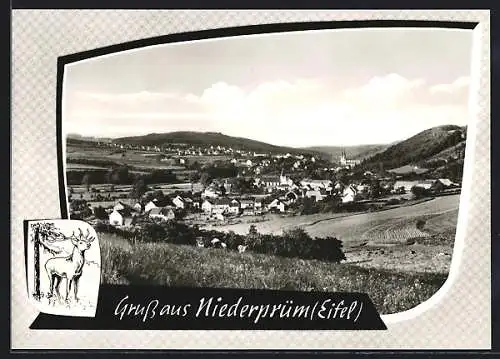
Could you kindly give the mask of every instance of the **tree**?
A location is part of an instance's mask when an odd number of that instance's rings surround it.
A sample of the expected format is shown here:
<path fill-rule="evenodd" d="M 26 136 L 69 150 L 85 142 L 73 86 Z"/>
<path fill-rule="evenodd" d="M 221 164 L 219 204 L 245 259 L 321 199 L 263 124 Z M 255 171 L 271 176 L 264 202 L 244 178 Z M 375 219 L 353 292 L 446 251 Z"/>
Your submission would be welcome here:
<path fill-rule="evenodd" d="M 257 229 L 255 225 L 253 224 L 251 225 L 250 225 L 248 234 L 254 236 L 259 234 Z"/>
<path fill-rule="evenodd" d="M 102 206 L 99 206 L 94 209 L 94 214 L 97 219 L 105 220 L 108 219 L 108 216 L 105 210 Z"/>
<path fill-rule="evenodd" d="M 165 199 L 165 195 L 163 191 L 161 190 L 155 190 L 152 194 L 152 198 L 150 199 L 156 199 L 160 202 L 164 201 Z"/>
<path fill-rule="evenodd" d="M 34 251 L 34 291 L 33 295 L 37 300 L 40 299 L 40 273 L 41 269 L 40 262 L 40 248 L 52 254 L 60 252 L 49 245 L 55 242 L 66 240 L 66 238 L 55 225 L 54 223 L 46 222 L 31 223 L 32 236 L 31 240 L 32 240 Z"/>
<path fill-rule="evenodd" d="M 210 175 L 206 172 L 203 172 L 200 178 L 200 183 L 205 187 L 209 185 L 211 183 L 212 179 Z"/>
<path fill-rule="evenodd" d="M 347 259 L 343 250 L 343 245 L 342 241 L 334 237 L 317 238 L 317 236 L 314 241 L 316 245 L 313 251 L 312 257 L 320 259 L 329 261 L 330 262 L 339 263 L 343 260 Z"/>
<path fill-rule="evenodd" d="M 244 244 L 248 245 L 249 247 L 253 249 L 258 248 L 262 245 L 262 237 L 257 228 L 254 224 L 251 224 L 249 228 L 248 234 L 244 237 Z"/>
<path fill-rule="evenodd" d="M 418 199 L 426 196 L 429 195 L 429 191 L 423 187 L 419 186 L 413 186 L 411 189 L 411 191 L 415 198 Z"/>
<path fill-rule="evenodd" d="M 199 162 L 197 161 L 192 162 L 194 163 L 190 163 L 189 162 L 188 167 L 190 170 L 199 171 L 201 170 L 201 166 Z"/>
<path fill-rule="evenodd" d="M 370 197 L 373 198 L 379 198 L 382 193 L 382 189 L 378 180 L 375 179 L 371 181 L 370 186 Z"/>
<path fill-rule="evenodd" d="M 149 184 L 164 183 L 176 183 L 178 180 L 176 174 L 169 170 L 160 169 L 156 169 L 151 172 L 150 175 L 144 178 Z"/>
<path fill-rule="evenodd" d="M 304 197 L 301 204 L 300 209 L 302 215 L 304 215 L 313 214 L 318 212 L 318 206 L 316 205 L 316 201 L 312 197 L 308 198 L 309 197 Z"/>
<path fill-rule="evenodd" d="M 194 183 L 198 182 L 199 181 L 201 177 L 199 173 L 200 172 L 194 171 L 189 174 L 189 182 Z"/>
<path fill-rule="evenodd" d="M 303 240 L 312 240 L 308 233 L 302 228 L 300 227 L 296 227 L 292 228 L 283 230 L 283 237 L 290 238 L 288 239 L 298 241 Z"/>
<path fill-rule="evenodd" d="M 82 179 L 82 186 L 83 184 L 86 188 L 87 192 L 89 192 L 90 191 L 91 177 L 89 173 L 85 173 L 85 174 Z"/>
<path fill-rule="evenodd" d="M 148 190 L 148 188 L 143 179 L 138 179 L 134 184 L 130 192 L 130 196 L 135 199 L 140 199 Z"/>
<path fill-rule="evenodd" d="M 249 178 L 250 179 L 246 179 L 243 177 L 238 177 L 233 181 L 232 185 L 232 189 L 235 192 L 243 194 L 253 192 L 253 179 Z"/>
<path fill-rule="evenodd" d="M 125 184 L 130 183 L 129 181 L 130 177 L 129 170 L 127 166 L 120 166 L 120 167 L 113 169 L 109 172 L 107 173 L 106 177 L 106 181 L 115 184 Z"/>
<path fill-rule="evenodd" d="M 175 210 L 175 215 L 176 219 L 183 220 L 187 215 L 188 214 L 186 210 L 182 208 L 180 208 Z"/>

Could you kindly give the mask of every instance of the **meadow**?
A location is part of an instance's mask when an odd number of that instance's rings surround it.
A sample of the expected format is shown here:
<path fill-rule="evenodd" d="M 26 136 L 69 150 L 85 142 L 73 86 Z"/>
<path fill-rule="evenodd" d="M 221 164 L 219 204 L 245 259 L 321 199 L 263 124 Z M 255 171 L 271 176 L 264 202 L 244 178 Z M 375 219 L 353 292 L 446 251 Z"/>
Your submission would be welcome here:
<path fill-rule="evenodd" d="M 338 264 L 312 260 L 307 260 L 248 252 L 240 253 L 217 249 L 200 248 L 195 246 L 166 243 L 141 243 L 131 244 L 124 239 L 116 235 L 100 233 L 102 264 L 102 282 L 108 284 L 133 284 L 198 287 L 239 288 L 248 289 L 259 288 L 280 290 L 314 291 L 342 291 L 367 292 L 381 314 L 387 314 L 399 312 L 412 308 L 431 297 L 442 286 L 448 274 L 436 273 L 402 272 L 360 267 L 354 264 Z"/>
<path fill-rule="evenodd" d="M 157 168 L 161 169 L 184 170 L 185 166 L 173 164 L 171 160 L 163 162 L 158 160 L 158 153 L 154 152 L 149 152 L 134 150 L 124 150 L 108 148 L 102 148 L 91 146 L 81 146 L 67 145 L 66 159 L 68 163 L 76 163 L 80 160 L 101 161 L 112 161 L 134 167 L 152 169 Z M 207 163 L 211 163 L 215 161 L 229 161 L 232 157 L 225 155 L 193 155 L 179 156 L 175 155 L 175 157 L 181 157 L 186 159 L 191 163 L 197 162 L 201 164 Z"/>
<path fill-rule="evenodd" d="M 255 224 L 259 233 L 268 234 L 279 234 L 292 227 L 301 227 L 313 237 L 321 237 L 332 236 L 340 238 L 347 245 L 357 245 L 371 241 L 380 244 L 388 242 L 396 244 L 403 243 L 408 239 L 422 237 L 426 237 L 427 233 L 416 228 L 416 222 L 423 218 L 429 222 L 435 232 L 439 232 L 456 227 L 456 220 L 458 213 L 459 195 L 438 197 L 412 205 L 405 206 L 374 212 L 353 213 L 349 214 L 343 213 L 323 213 L 299 216 L 284 216 L 276 215 L 268 216 L 269 220 Z M 216 226 L 217 231 L 233 231 L 239 234 L 244 234 L 248 232 L 250 224 L 246 223 L 237 223 L 239 224 Z"/>

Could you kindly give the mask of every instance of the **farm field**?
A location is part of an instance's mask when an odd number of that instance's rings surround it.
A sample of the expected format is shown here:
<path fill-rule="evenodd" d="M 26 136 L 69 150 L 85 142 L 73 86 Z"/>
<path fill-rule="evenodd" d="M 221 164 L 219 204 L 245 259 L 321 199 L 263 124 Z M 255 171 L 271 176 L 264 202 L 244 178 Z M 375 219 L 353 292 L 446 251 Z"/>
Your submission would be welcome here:
<path fill-rule="evenodd" d="M 310 291 L 347 291 L 368 293 L 380 313 L 387 314 L 399 312 L 410 309 L 431 297 L 442 286 L 448 274 L 436 273 L 404 272 L 361 267 L 353 263 L 335 264 L 313 260 L 295 259 L 249 252 L 241 253 L 165 243 L 140 243 L 132 245 L 120 237 L 108 234 L 100 233 L 102 263 L 101 282 L 112 284 L 143 284 L 173 286 L 242 288 L 249 289 L 255 288 L 264 289 Z"/>
<path fill-rule="evenodd" d="M 101 148 L 77 146 L 67 146 L 66 158 L 69 163 L 72 161 L 80 159 L 92 160 L 113 161 L 137 167 L 181 170 L 186 168 L 183 166 L 173 165 L 168 161 L 162 162 L 158 162 L 156 158 L 159 154 L 155 152 L 149 152 L 130 150 L 118 150 L 107 148 Z M 227 161 L 231 159 L 231 157 L 226 155 L 220 155 L 216 156 L 212 155 L 187 155 L 181 157 L 186 159 L 190 162 L 197 162 L 201 164 L 207 163 L 211 163 L 215 161 Z"/>
<path fill-rule="evenodd" d="M 438 217 L 447 219 L 442 223 L 436 220 L 429 222 L 439 224 L 433 226 L 434 230 L 440 232 L 447 228 L 456 226 L 456 218 L 459 202 L 459 195 L 438 197 L 428 201 L 409 206 L 402 206 L 397 208 L 376 212 L 353 214 L 331 214 L 327 213 L 294 217 L 282 217 L 278 215 L 273 216 L 267 221 L 254 224 L 260 233 L 280 234 L 285 229 L 300 226 L 312 236 L 317 237 L 335 236 L 343 241 L 346 246 L 353 246 L 368 242 L 374 242 L 378 244 L 403 243 L 407 238 L 424 237 L 428 234 L 416 228 L 416 221 L 422 217 L 429 218 Z M 233 231 L 239 234 L 247 234 L 250 224 L 246 223 L 233 224 L 235 225 L 218 226 L 213 228 L 222 231 Z M 449 214 L 443 218 L 438 216 Z"/>
<path fill-rule="evenodd" d="M 366 268 L 382 269 L 390 271 L 406 272 L 433 273 L 447 274 L 450 268 L 453 251 L 453 244 L 446 244 L 426 245 L 417 243 L 412 245 L 374 246 L 366 246 L 354 248 L 350 248 L 345 251 L 347 259 L 346 263 L 355 265 Z"/>
<path fill-rule="evenodd" d="M 69 171 L 75 171 L 82 170 L 80 171 L 91 170 L 107 170 L 108 168 L 101 166 L 89 165 L 85 164 L 71 163 L 67 163 L 66 166 L 66 170 Z"/>
<path fill-rule="evenodd" d="M 182 191 L 187 192 L 192 190 L 197 191 L 201 191 L 202 189 L 201 185 L 197 183 L 192 184 L 190 183 L 180 183 L 178 184 L 157 184 L 149 186 L 153 190 L 162 190 L 166 195 L 173 193 L 177 191 Z M 92 187 L 100 193 L 105 195 L 109 194 L 112 196 L 126 195 L 131 191 L 132 185 L 114 185 L 111 191 L 112 185 L 110 184 L 93 184 Z M 90 195 L 87 190 L 85 186 L 81 185 L 73 185 L 69 186 L 72 190 L 74 194 L 83 195 L 82 199 L 91 200 Z"/>

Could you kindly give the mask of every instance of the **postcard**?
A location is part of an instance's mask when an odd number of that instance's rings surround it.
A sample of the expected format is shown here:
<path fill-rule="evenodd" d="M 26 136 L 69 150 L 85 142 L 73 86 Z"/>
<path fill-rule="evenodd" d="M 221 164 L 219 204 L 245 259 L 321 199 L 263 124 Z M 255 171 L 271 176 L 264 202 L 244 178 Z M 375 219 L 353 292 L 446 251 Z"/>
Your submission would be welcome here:
<path fill-rule="evenodd" d="M 12 219 L 12 346 L 17 349 L 199 349 L 491 349 L 491 263 L 489 69 L 489 11 L 272 11 L 74 10 L 14 10 L 13 14 Z"/>

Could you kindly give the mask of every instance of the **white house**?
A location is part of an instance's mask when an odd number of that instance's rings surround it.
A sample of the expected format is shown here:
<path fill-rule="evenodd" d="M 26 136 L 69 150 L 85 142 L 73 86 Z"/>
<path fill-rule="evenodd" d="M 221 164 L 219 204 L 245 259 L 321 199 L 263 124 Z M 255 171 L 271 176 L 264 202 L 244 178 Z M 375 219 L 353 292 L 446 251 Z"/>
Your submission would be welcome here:
<path fill-rule="evenodd" d="M 361 193 L 365 193 L 369 191 L 370 187 L 370 186 L 364 184 L 360 184 L 356 186 L 357 191 Z"/>
<path fill-rule="evenodd" d="M 454 183 L 450 180 L 445 178 L 440 178 L 436 181 L 440 182 L 443 186 L 448 187 L 453 186 L 456 184 Z"/>
<path fill-rule="evenodd" d="M 228 212 L 230 207 L 231 201 L 227 198 L 218 198 L 214 200 L 212 211 L 216 213 L 223 213 Z"/>
<path fill-rule="evenodd" d="M 280 211 L 281 212 L 285 212 L 286 208 L 286 204 L 278 199 L 274 199 L 268 206 L 269 209 L 276 209 Z"/>
<path fill-rule="evenodd" d="M 420 187 L 427 189 L 431 189 L 435 182 L 431 180 L 426 180 L 418 182 L 415 186 Z"/>
<path fill-rule="evenodd" d="M 232 199 L 234 200 L 231 200 L 229 208 L 229 213 L 236 214 L 238 214 L 240 210 L 240 202 L 236 199 Z"/>
<path fill-rule="evenodd" d="M 124 222 L 124 219 L 121 213 L 117 210 L 113 210 L 113 211 L 109 216 L 109 222 L 111 225 L 118 226 L 122 226 Z"/>
<path fill-rule="evenodd" d="M 126 208 L 127 206 L 126 204 L 120 201 L 113 207 L 113 210 L 118 211 L 120 211 Z"/>
<path fill-rule="evenodd" d="M 211 213 L 213 209 L 213 200 L 209 200 L 207 199 L 205 200 L 204 200 L 201 206 L 201 209 L 206 213 Z"/>
<path fill-rule="evenodd" d="M 260 183 L 261 183 L 265 186 L 268 191 L 270 192 L 274 189 L 280 186 L 280 178 L 276 176 L 263 176 L 262 178 L 261 176 Z"/>
<path fill-rule="evenodd" d="M 109 223 L 114 226 L 127 226 L 132 224 L 133 219 L 129 211 L 125 210 L 114 210 L 110 213 L 109 218 Z"/>
<path fill-rule="evenodd" d="M 264 153 L 258 153 L 254 152 L 253 155 L 255 157 L 264 157 L 267 155 Z"/>
<path fill-rule="evenodd" d="M 324 189 L 320 190 L 312 190 L 306 191 L 305 196 L 308 198 L 315 198 L 315 200 L 316 202 L 321 201 L 326 197 L 327 197 L 326 193 Z"/>
<path fill-rule="evenodd" d="M 152 201 L 148 202 L 145 206 L 144 210 L 145 212 L 149 212 L 151 210 L 155 208 L 158 208 L 154 202 Z"/>
<path fill-rule="evenodd" d="M 418 181 L 396 181 L 393 186 L 395 192 L 396 192 L 401 188 L 403 188 L 406 194 L 410 192 L 412 187 L 418 184 Z"/>
<path fill-rule="evenodd" d="M 355 200 L 355 196 L 356 196 L 358 192 L 355 186 L 350 185 L 344 189 L 342 196 L 342 203 L 347 203 L 352 202 Z"/>
<path fill-rule="evenodd" d="M 305 179 L 299 182 L 303 188 L 309 188 L 318 190 L 321 188 L 332 188 L 332 181 L 330 180 L 321 180 Z"/>
<path fill-rule="evenodd" d="M 178 208 L 184 209 L 186 206 L 186 204 L 184 200 L 181 196 L 177 195 L 172 201 L 173 204 Z"/>
<path fill-rule="evenodd" d="M 175 218 L 175 214 L 171 208 L 163 208 L 157 207 L 152 209 L 149 213 L 149 217 L 166 221 Z"/>
<path fill-rule="evenodd" d="M 217 189 L 211 187 L 207 187 L 203 192 L 201 196 L 207 198 L 217 198 L 221 195 L 222 195 L 221 191 Z"/>
<path fill-rule="evenodd" d="M 253 210 L 254 204 L 254 200 L 248 198 L 244 198 L 240 200 L 240 205 L 242 210 L 243 209 L 252 208 Z"/>
<path fill-rule="evenodd" d="M 139 213 L 142 212 L 143 207 L 141 203 L 137 202 L 139 203 L 134 204 L 134 206 L 132 207 L 134 211 L 139 212 Z"/>

